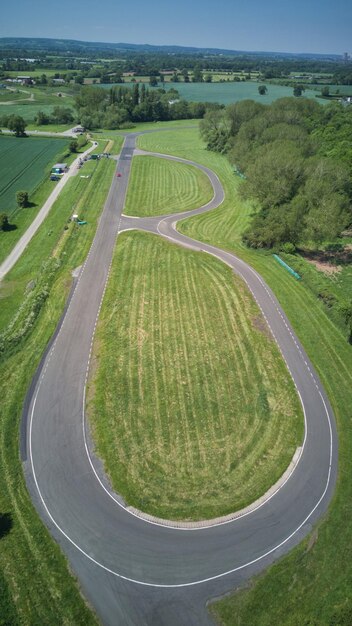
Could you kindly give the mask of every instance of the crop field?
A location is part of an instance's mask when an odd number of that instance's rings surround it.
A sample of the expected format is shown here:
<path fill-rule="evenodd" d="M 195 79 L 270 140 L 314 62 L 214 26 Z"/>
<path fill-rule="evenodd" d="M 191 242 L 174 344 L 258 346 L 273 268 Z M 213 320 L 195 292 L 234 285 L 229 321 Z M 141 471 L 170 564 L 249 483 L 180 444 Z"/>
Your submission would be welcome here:
<path fill-rule="evenodd" d="M 256 305 L 241 281 L 224 265 L 208 255 L 201 255 L 170 244 L 153 235 L 135 232 L 124 234 L 119 238 L 96 341 L 97 373 L 91 384 L 88 410 L 99 456 L 104 459 L 114 486 L 131 504 L 150 513 L 171 519 L 202 519 L 228 513 L 248 504 L 264 493 L 284 472 L 303 436 L 303 419 L 298 397 L 280 354 Z"/>
<path fill-rule="evenodd" d="M 64 152 L 67 145 L 67 139 L 47 138 L 42 137 L 34 138 L 30 137 L 24 138 L 18 138 L 2 136 L 0 139 L 0 169 L 1 173 L 0 190 L 0 211 L 10 214 L 16 210 L 16 191 L 21 190 L 25 190 L 31 192 L 36 188 L 43 178 L 46 173 L 49 173 L 51 166 L 56 160 L 58 156 Z"/>
<path fill-rule="evenodd" d="M 267 84 L 268 93 L 262 96 L 258 94 L 258 85 L 263 83 L 247 81 L 245 82 L 199 83 L 168 83 L 163 85 L 159 84 L 158 88 L 162 87 L 168 90 L 172 88 L 176 89 L 182 98 L 189 101 L 210 102 L 218 102 L 226 105 L 240 100 L 251 99 L 265 104 L 269 104 L 279 98 L 293 96 L 293 88 L 279 85 Z M 318 92 L 306 89 L 302 97 L 315 98 Z M 104 87 L 110 88 L 111 84 Z"/>
<path fill-rule="evenodd" d="M 192 166 L 186 164 L 168 161 L 156 157 L 146 156 L 137 156 L 133 158 L 131 174 L 124 212 L 126 215 L 150 216 L 182 211 L 199 207 L 211 200 L 213 193 L 210 182 L 204 173 Z"/>
<path fill-rule="evenodd" d="M 8 90 L 0 93 L 0 116 L 5 115 L 19 115 L 24 118 L 27 122 L 33 121 L 36 114 L 41 111 L 49 115 L 53 112 L 54 107 L 57 106 L 68 108 L 72 108 L 73 104 L 72 94 L 66 90 L 64 85 L 61 97 L 58 96 L 61 86 L 57 86 L 54 92 L 52 87 L 45 90 L 38 87 L 21 87 L 17 90 L 12 92 Z"/>
<path fill-rule="evenodd" d="M 34 120 L 35 115 L 40 111 L 49 115 L 53 113 L 54 105 L 43 103 L 39 103 L 35 101 L 27 101 L 19 102 L 12 104 L 2 106 L 0 111 L 2 115 L 18 115 L 22 117 L 26 121 L 30 121 Z M 58 101 L 57 106 L 62 105 Z"/>

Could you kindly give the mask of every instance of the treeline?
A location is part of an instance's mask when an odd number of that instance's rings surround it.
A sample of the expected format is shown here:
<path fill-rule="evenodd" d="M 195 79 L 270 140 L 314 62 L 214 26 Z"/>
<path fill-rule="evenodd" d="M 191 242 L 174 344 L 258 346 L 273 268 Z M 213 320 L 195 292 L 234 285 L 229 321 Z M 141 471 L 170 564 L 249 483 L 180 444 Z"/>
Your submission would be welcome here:
<path fill-rule="evenodd" d="M 101 78 L 101 82 L 109 82 L 109 75 L 114 74 L 121 77 L 124 72 L 132 72 L 142 76 L 154 76 L 165 70 L 172 70 L 176 72 L 186 71 L 193 74 L 199 68 L 205 73 L 213 71 L 250 73 L 259 72 L 262 79 L 277 79 L 289 77 L 291 73 L 326 74 L 336 74 L 336 81 L 340 83 L 339 72 L 351 74 L 351 62 L 344 63 L 343 57 L 322 55 L 310 56 L 287 54 L 244 52 L 223 50 L 165 46 L 157 46 L 102 44 L 65 40 L 6 38 L 0 40 L 0 72 L 5 76 L 8 71 L 51 70 L 58 70 L 59 74 L 56 78 L 70 78 L 67 72 L 73 71 L 78 81 L 83 77 Z"/>
<path fill-rule="evenodd" d="M 343 67 L 338 69 L 336 73 L 334 75 L 332 81 L 333 84 L 346 85 L 352 85 L 352 63 L 350 62 Z"/>
<path fill-rule="evenodd" d="M 132 89 L 120 86 L 116 86 L 108 90 L 94 87 L 83 87 L 75 99 L 75 104 L 80 123 L 87 129 L 101 128 L 112 129 L 123 128 L 129 126 L 134 122 L 163 121 L 203 117 L 207 108 L 211 106 L 204 103 L 193 103 L 180 99 L 177 90 L 166 91 L 162 89 L 148 90 L 143 83 L 141 87 L 137 82 Z"/>
<path fill-rule="evenodd" d="M 255 201 L 257 211 L 244 235 L 244 242 L 251 247 L 272 247 L 278 244 L 285 244 L 293 249 L 298 243 L 311 242 L 318 244 L 325 240 L 331 241 L 352 224 L 352 149 L 351 145 L 352 127 L 352 107 L 344 107 L 337 103 L 323 106 L 312 100 L 286 97 L 267 106 L 253 101 L 242 101 L 223 109 L 208 111 L 201 123 L 201 133 L 210 149 L 226 153 L 235 170 L 245 178 L 241 188 L 242 195 Z"/>

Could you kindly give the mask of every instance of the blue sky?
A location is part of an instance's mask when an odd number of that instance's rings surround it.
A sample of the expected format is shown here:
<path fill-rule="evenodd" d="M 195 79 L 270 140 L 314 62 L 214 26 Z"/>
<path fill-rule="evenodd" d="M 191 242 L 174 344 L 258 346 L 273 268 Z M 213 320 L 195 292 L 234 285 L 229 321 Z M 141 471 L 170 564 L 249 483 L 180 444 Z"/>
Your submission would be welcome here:
<path fill-rule="evenodd" d="M 265 2 L 258 0 L 178 0 L 172 3 L 161 0 L 61 0 L 52 4 L 42 0 L 17 0 L 12 2 L 4 2 L 1 12 L 0 36 L 24 36 L 59 38 L 94 41 L 183 45 L 202 47 L 216 47 L 240 50 L 333 53 L 341 54 L 346 51 L 352 55 L 352 0 L 269 0 Z"/>

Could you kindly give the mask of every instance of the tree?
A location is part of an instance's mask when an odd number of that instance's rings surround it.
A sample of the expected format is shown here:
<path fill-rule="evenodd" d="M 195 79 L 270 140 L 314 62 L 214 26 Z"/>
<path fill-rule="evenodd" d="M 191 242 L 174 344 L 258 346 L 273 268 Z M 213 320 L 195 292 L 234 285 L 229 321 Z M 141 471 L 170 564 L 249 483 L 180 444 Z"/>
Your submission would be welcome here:
<path fill-rule="evenodd" d="M 149 80 L 150 86 L 155 87 L 158 85 L 158 81 L 156 76 L 150 76 Z"/>
<path fill-rule="evenodd" d="M 41 111 L 38 111 L 38 112 L 34 118 L 37 124 L 40 125 L 46 125 L 50 123 L 50 117 L 45 113 Z"/>
<path fill-rule="evenodd" d="M 272 207 L 276 207 L 288 203 L 294 196 L 302 180 L 304 169 L 304 161 L 300 149 L 293 141 L 287 140 L 277 140 L 269 144 L 264 144 L 256 149 L 252 159 L 245 172 L 247 177 L 244 188 L 248 191 L 250 196 L 256 198 L 263 210 L 270 211 Z"/>
<path fill-rule="evenodd" d="M 182 70 L 182 74 L 184 81 L 185 82 L 189 83 L 189 76 L 187 68 L 185 68 Z"/>
<path fill-rule="evenodd" d="M 228 119 L 224 110 L 220 109 L 208 109 L 200 123 L 200 133 L 202 138 L 207 144 L 207 149 L 219 152 L 224 152 L 227 146 L 227 142 L 229 137 L 229 126 Z"/>
<path fill-rule="evenodd" d="M 25 120 L 20 116 L 16 115 L 12 115 L 8 118 L 7 127 L 10 131 L 11 131 L 15 133 L 16 137 L 22 137 L 26 136 L 25 132 L 26 124 Z"/>
<path fill-rule="evenodd" d="M 296 97 L 300 97 L 305 90 L 303 86 L 304 85 L 296 84 L 293 89 L 293 95 Z"/>
<path fill-rule="evenodd" d="M 0 216 L 0 231 L 4 231 L 8 230 L 9 226 L 8 217 L 5 213 L 1 213 Z"/>
<path fill-rule="evenodd" d="M 259 85 L 258 87 L 258 91 L 260 95 L 266 95 L 266 94 L 268 90 L 266 86 L 267 85 Z"/>
<path fill-rule="evenodd" d="M 137 106 L 139 103 L 139 84 L 137 83 L 135 83 L 132 89 L 132 103 L 133 107 Z"/>
<path fill-rule="evenodd" d="M 28 206 L 29 202 L 29 196 L 27 191 L 18 191 L 16 194 L 16 201 L 19 207 L 24 208 Z"/>
<path fill-rule="evenodd" d="M 71 153 L 77 153 L 78 145 L 78 141 L 75 139 L 69 143 L 69 149 Z"/>
<path fill-rule="evenodd" d="M 203 82 L 203 75 L 202 71 L 201 66 L 197 65 L 195 65 L 193 72 L 192 82 Z"/>
<path fill-rule="evenodd" d="M 329 86 L 324 86 L 321 90 L 321 95 L 325 97 L 329 97 L 330 93 L 330 91 Z"/>
<path fill-rule="evenodd" d="M 146 87 L 144 83 L 142 83 L 140 95 L 140 103 L 144 103 L 146 99 Z"/>
<path fill-rule="evenodd" d="M 56 123 L 63 124 L 67 124 L 73 122 L 74 119 L 72 110 L 69 108 L 65 107 L 55 106 L 53 111 L 52 116 L 55 119 Z"/>

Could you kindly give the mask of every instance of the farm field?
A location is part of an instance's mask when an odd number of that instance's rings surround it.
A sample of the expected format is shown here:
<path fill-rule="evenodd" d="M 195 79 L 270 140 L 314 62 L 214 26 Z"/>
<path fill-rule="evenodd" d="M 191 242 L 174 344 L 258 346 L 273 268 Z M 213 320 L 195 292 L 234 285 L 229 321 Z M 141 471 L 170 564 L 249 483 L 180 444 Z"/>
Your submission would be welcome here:
<path fill-rule="evenodd" d="M 189 165 L 180 163 L 167 161 L 156 157 L 137 156 L 133 159 L 129 186 L 124 211 L 125 215 L 150 216 L 183 211 L 201 206 L 211 200 L 213 192 L 210 182 L 204 173 Z"/>
<path fill-rule="evenodd" d="M 3 136 L 0 139 L 0 168 L 1 172 L 0 193 L 0 211 L 8 213 L 10 215 L 14 213 L 17 207 L 15 193 L 19 190 L 24 190 L 33 192 L 40 183 L 45 175 L 49 173 L 52 165 L 65 150 L 68 144 L 67 139 L 36 137 L 19 138 Z"/>
<path fill-rule="evenodd" d="M 189 101 L 212 102 L 218 102 L 226 105 L 240 100 L 251 99 L 265 104 L 269 104 L 279 98 L 291 96 L 293 92 L 292 87 L 288 87 L 277 85 L 267 84 L 268 91 L 266 95 L 262 96 L 258 94 L 258 85 L 263 83 L 247 81 L 246 82 L 204 83 L 175 83 L 159 84 L 158 88 L 164 88 L 168 90 L 172 88 L 176 89 L 179 93 L 181 97 Z M 318 92 L 307 89 L 304 93 L 303 97 L 315 98 Z M 109 89 L 112 85 L 100 85 Z"/>
<path fill-rule="evenodd" d="M 64 106 L 59 100 L 56 105 L 50 104 L 43 102 L 31 101 L 27 100 L 22 102 L 20 101 L 13 104 L 1 106 L 0 111 L 0 115 L 18 115 L 22 117 L 26 121 L 30 121 L 34 120 L 35 115 L 40 111 L 49 115 L 51 115 L 55 106 Z M 45 127 L 42 128 L 45 130 Z"/>
<path fill-rule="evenodd" d="M 303 415 L 290 376 L 257 306 L 240 280 L 224 265 L 208 255 L 201 255 L 170 244 L 153 235 L 137 232 L 122 234 L 119 239 L 97 333 L 95 375 L 90 386 L 95 392 L 87 406 L 98 454 L 104 461 L 115 488 L 132 505 L 149 513 L 170 519 L 201 519 L 226 514 L 245 506 L 267 491 L 284 472 L 303 436 Z"/>
<path fill-rule="evenodd" d="M 178 226 L 185 234 L 235 252 L 257 269 L 275 292 L 320 376 L 334 409 L 339 433 L 339 474 L 334 498 L 325 517 L 319 522 L 313 533 L 287 556 L 270 568 L 268 572 L 253 580 L 251 586 L 242 592 L 227 597 L 212 606 L 217 623 L 228 626 L 239 626 L 245 624 L 256 626 L 311 624 L 322 626 L 350 624 L 352 620 L 349 600 L 352 577 L 352 568 L 348 547 L 352 542 L 352 527 L 346 522 L 352 502 L 352 485 L 350 479 L 352 451 L 351 415 L 352 397 L 352 347 L 347 343 L 345 334 L 329 318 L 322 303 L 303 281 L 294 281 L 273 259 L 271 254 L 245 248 L 240 240 L 252 209 L 241 201 L 236 191 L 240 181 L 233 173 L 225 157 L 207 152 L 195 130 L 186 130 L 180 133 L 167 132 L 139 137 L 139 145 L 145 149 L 163 151 L 194 159 L 211 167 L 217 172 L 226 190 L 226 199 L 221 207 L 209 213 L 186 220 Z"/>
<path fill-rule="evenodd" d="M 4 89 L 0 91 L 0 104 L 6 107 L 6 103 L 21 100 L 28 100 L 30 96 L 29 94 L 21 92 L 22 91 L 14 91 L 6 89 L 7 90 Z M 2 115 L 2 109 L 0 106 L 0 115 Z"/>
<path fill-rule="evenodd" d="M 44 88 L 36 87 L 19 86 L 13 91 L 7 90 L 0 93 L 0 116 L 5 115 L 19 115 L 24 118 L 27 122 L 33 121 L 36 114 L 41 111 L 49 115 L 52 113 L 55 106 L 63 107 L 72 109 L 73 105 L 73 100 L 72 93 L 64 86 L 62 92 L 60 91 L 60 86 L 55 88 L 48 87 Z M 60 98 L 57 94 L 62 93 Z M 10 105 L 5 103 L 10 101 Z"/>

